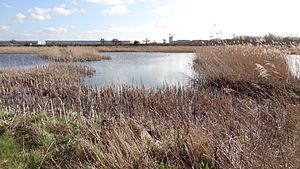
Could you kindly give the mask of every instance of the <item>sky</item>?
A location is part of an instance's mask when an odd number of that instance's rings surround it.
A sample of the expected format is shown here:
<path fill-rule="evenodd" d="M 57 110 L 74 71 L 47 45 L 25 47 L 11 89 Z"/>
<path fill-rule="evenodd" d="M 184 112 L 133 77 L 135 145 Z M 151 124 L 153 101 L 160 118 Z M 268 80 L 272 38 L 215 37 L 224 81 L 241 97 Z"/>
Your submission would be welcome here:
<path fill-rule="evenodd" d="M 165 39 L 168 39 L 169 34 L 174 35 L 174 40 L 221 38 L 230 38 L 234 35 L 239 35 L 261 36 L 270 33 L 283 36 L 300 36 L 300 14 L 299 10 L 300 4 L 300 0 L 0 0 L 0 40 L 58 40 L 62 39 L 69 40 L 98 40 L 102 38 L 109 40 L 116 38 L 120 40 L 137 40 L 142 41 L 147 38 L 151 41 L 161 42 Z"/>

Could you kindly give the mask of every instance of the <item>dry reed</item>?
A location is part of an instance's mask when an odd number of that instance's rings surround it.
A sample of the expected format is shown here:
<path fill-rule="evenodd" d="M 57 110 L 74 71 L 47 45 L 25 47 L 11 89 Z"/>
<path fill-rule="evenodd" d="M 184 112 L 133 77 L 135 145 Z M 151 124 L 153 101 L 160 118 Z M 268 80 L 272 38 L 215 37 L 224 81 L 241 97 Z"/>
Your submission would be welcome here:
<path fill-rule="evenodd" d="M 260 93 L 263 95 L 272 95 L 277 92 L 282 92 L 287 93 L 286 90 L 292 94 L 296 92 L 298 95 L 300 92 L 299 83 L 299 79 L 296 79 L 291 73 L 287 61 L 286 52 L 284 52 L 280 49 L 276 49 L 272 47 L 236 46 L 227 46 L 223 47 L 209 47 L 198 50 L 198 56 L 195 61 L 194 67 L 200 74 L 206 85 L 216 86 L 220 88 L 224 88 L 237 90 L 237 92 L 248 92 L 248 94 L 255 95 Z"/>
<path fill-rule="evenodd" d="M 97 49 L 93 47 L 80 47 L 82 46 L 76 47 L 58 47 L 54 46 L 52 47 L 0 47 L 0 53 L 34 53 L 38 54 L 41 58 L 43 58 L 59 62 L 79 62 L 92 61 L 109 60 L 112 58 L 108 56 L 100 56 L 98 53 Z"/>
<path fill-rule="evenodd" d="M 281 54 L 273 50 L 249 47 L 236 46 L 232 47 L 217 48 L 213 47 L 206 51 L 198 50 L 199 58 L 196 62 L 195 68 L 199 70 L 205 78 L 204 84 L 186 88 L 180 87 L 168 87 L 148 90 L 124 86 L 100 88 L 87 87 L 80 81 L 81 77 L 90 73 L 86 68 L 77 70 L 73 66 L 53 69 L 48 67 L 44 69 L 14 73 L 4 71 L 0 76 L 1 87 L 0 94 L 0 107 L 3 112 L 0 121 L 0 132 L 5 133 L 13 133 L 17 136 L 23 138 L 25 147 L 30 150 L 39 147 L 45 158 L 37 163 L 44 168 L 81 168 L 85 167 L 94 168 L 200 168 L 201 163 L 209 164 L 210 168 L 300 168 L 299 158 L 300 154 L 300 98 L 297 87 L 298 81 L 292 79 L 287 71 L 287 67 L 281 59 Z M 42 146 L 34 139 L 46 135 L 41 131 L 47 131 L 50 140 L 46 146 Z M 272 94 L 272 98 L 257 94 L 257 90 L 266 94 Z M 275 90 L 270 90 L 266 84 L 272 84 Z M 263 76 L 262 71 L 271 76 Z M 243 88 L 233 88 L 242 84 Z M 255 95 L 249 95 L 249 91 L 255 93 Z M 239 89 L 247 89 L 246 93 Z M 257 88 L 250 87 L 254 84 Z M 203 59 L 208 62 L 203 63 Z"/>

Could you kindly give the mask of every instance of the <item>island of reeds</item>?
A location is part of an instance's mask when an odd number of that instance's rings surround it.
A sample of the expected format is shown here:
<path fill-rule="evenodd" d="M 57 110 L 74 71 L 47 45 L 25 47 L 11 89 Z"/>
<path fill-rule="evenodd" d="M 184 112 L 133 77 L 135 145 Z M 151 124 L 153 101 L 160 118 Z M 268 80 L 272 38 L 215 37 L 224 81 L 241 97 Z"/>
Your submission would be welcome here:
<path fill-rule="evenodd" d="M 33 46 L 35 47 L 14 46 L 7 46 L 5 47 L 0 47 L 0 53 L 21 53 L 21 54 L 25 53 L 36 54 L 41 58 L 46 59 L 57 62 L 84 62 L 93 61 L 110 60 L 111 58 L 107 56 L 101 56 L 98 51 L 95 47 L 81 46 L 67 46 L 61 47 L 57 46 L 45 47 L 39 47 Z"/>
<path fill-rule="evenodd" d="M 300 80 L 291 74 L 285 57 L 291 51 L 284 48 L 279 48 L 268 46 L 235 45 L 231 46 L 193 47 L 198 56 L 195 60 L 193 66 L 198 75 L 191 81 L 191 86 L 181 87 L 172 86 L 152 89 L 136 88 L 127 86 L 91 87 L 84 84 L 83 77 L 90 76 L 95 72 L 91 68 L 69 63 L 64 63 L 40 67 L 28 70 L 6 70 L 0 72 L 0 168 L 126 168 L 157 168 L 161 169 L 174 168 L 216 169 L 261 168 L 300 168 Z"/>

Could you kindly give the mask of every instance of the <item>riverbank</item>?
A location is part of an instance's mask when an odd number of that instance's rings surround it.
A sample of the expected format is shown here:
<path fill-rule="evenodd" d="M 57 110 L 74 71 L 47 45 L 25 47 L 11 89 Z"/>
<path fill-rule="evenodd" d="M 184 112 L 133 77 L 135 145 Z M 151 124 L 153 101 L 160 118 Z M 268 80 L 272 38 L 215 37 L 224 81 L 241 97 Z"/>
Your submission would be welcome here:
<path fill-rule="evenodd" d="M 107 56 L 102 56 L 98 54 L 98 50 L 96 48 L 92 47 L 55 47 L 57 46 L 51 47 L 25 47 L 19 46 L 21 47 L 0 47 L 0 53 L 11 54 L 9 53 L 24 54 L 22 53 L 31 54 L 38 54 L 39 57 L 50 60 L 58 62 L 84 62 L 93 61 L 110 60 L 111 58 Z"/>
<path fill-rule="evenodd" d="M 193 87 L 166 87 L 154 89 L 134 88 L 123 86 L 95 88 L 86 86 L 80 81 L 81 77 L 89 75 L 93 72 L 81 67 L 63 66 L 54 69 L 47 67 L 40 70 L 31 70 L 13 73 L 3 71 L 0 75 L 0 106 L 0 145 L 5 148 L 0 149 L 0 167 L 7 168 L 133 168 L 200 168 L 207 164 L 211 168 L 299 168 L 300 142 L 300 91 L 299 79 L 294 78 L 289 71 L 283 53 L 279 50 L 248 46 L 207 47 L 197 52 L 198 57 L 194 63 L 194 69 L 199 72 L 199 78 L 193 79 Z"/>
<path fill-rule="evenodd" d="M 79 46 L 59 47 L 55 46 L 49 47 L 34 47 L 18 46 L 4 47 L 0 47 L 0 53 L 30 53 L 35 53 L 50 59 L 57 61 L 78 61 L 83 60 L 85 56 L 87 61 L 98 60 L 99 58 L 97 53 L 100 52 L 158 52 L 179 53 L 195 53 L 199 51 L 209 49 L 213 47 L 222 49 L 230 46 L 233 47 L 254 46 L 252 45 L 232 45 L 210 46 L 191 46 L 183 45 L 171 46 L 173 45 L 168 46 L 158 45 L 159 46 L 151 45 L 147 46 L 145 45 L 129 46 L 122 45 L 118 46 Z M 300 47 L 292 45 L 288 46 L 268 45 L 258 45 L 258 47 L 269 49 L 275 49 L 279 50 L 284 53 L 289 54 L 300 54 Z M 74 55 L 74 58 L 70 57 Z M 110 59 L 108 58 L 102 58 L 105 59 Z"/>

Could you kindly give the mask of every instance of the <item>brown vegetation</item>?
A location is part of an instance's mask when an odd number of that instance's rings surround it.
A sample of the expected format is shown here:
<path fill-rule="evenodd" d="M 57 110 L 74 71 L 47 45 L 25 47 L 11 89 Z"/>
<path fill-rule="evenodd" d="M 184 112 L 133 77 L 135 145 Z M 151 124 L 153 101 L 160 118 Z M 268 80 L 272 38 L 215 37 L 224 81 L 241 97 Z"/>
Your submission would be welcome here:
<path fill-rule="evenodd" d="M 184 52 L 182 53 L 189 52 L 194 52 L 200 47 L 194 46 L 102 46 L 96 48 L 101 52 L 166 52 L 175 53 L 179 53 Z"/>
<path fill-rule="evenodd" d="M 111 58 L 112 57 L 104 56 L 100 56 L 98 53 L 97 49 L 93 47 L 58 47 L 54 46 L 52 47 L 0 47 L 0 53 L 34 53 L 38 54 L 41 58 L 43 58 L 59 62 L 80 62 L 91 61 L 110 60 Z"/>
<path fill-rule="evenodd" d="M 227 46 L 223 47 L 208 47 L 198 50 L 198 57 L 196 58 L 194 67 L 199 73 L 201 77 L 200 79 L 205 80 L 204 85 L 208 85 L 226 88 L 233 88 L 239 90 L 242 92 L 249 92 L 248 94 L 255 94 L 260 91 L 264 94 L 270 94 L 272 95 L 278 92 L 286 92 L 286 90 L 290 92 L 300 94 L 299 80 L 292 76 L 287 63 L 286 52 L 283 52 L 281 48 L 280 49 L 264 47 L 242 46 Z"/>
<path fill-rule="evenodd" d="M 299 81 L 291 76 L 281 53 L 273 49 L 255 47 L 236 46 L 232 47 L 214 47 L 198 49 L 198 58 L 195 62 L 195 69 L 199 70 L 201 77 L 205 80 L 194 79 L 197 83 L 192 87 L 168 87 L 148 90 L 128 87 L 124 86 L 100 88 L 91 88 L 80 82 L 81 77 L 92 73 L 88 68 L 69 66 L 49 67 L 21 72 L 3 72 L 0 76 L 0 108 L 4 112 L 0 122 L 0 136 L 6 133 L 13 133 L 17 140 L 21 137 L 26 150 L 40 149 L 41 158 L 37 164 L 43 168 L 82 168 L 86 167 L 95 168 L 200 168 L 202 162 L 214 168 L 300 168 L 300 104 Z M 41 145 L 38 138 L 46 138 L 50 140 Z"/>

